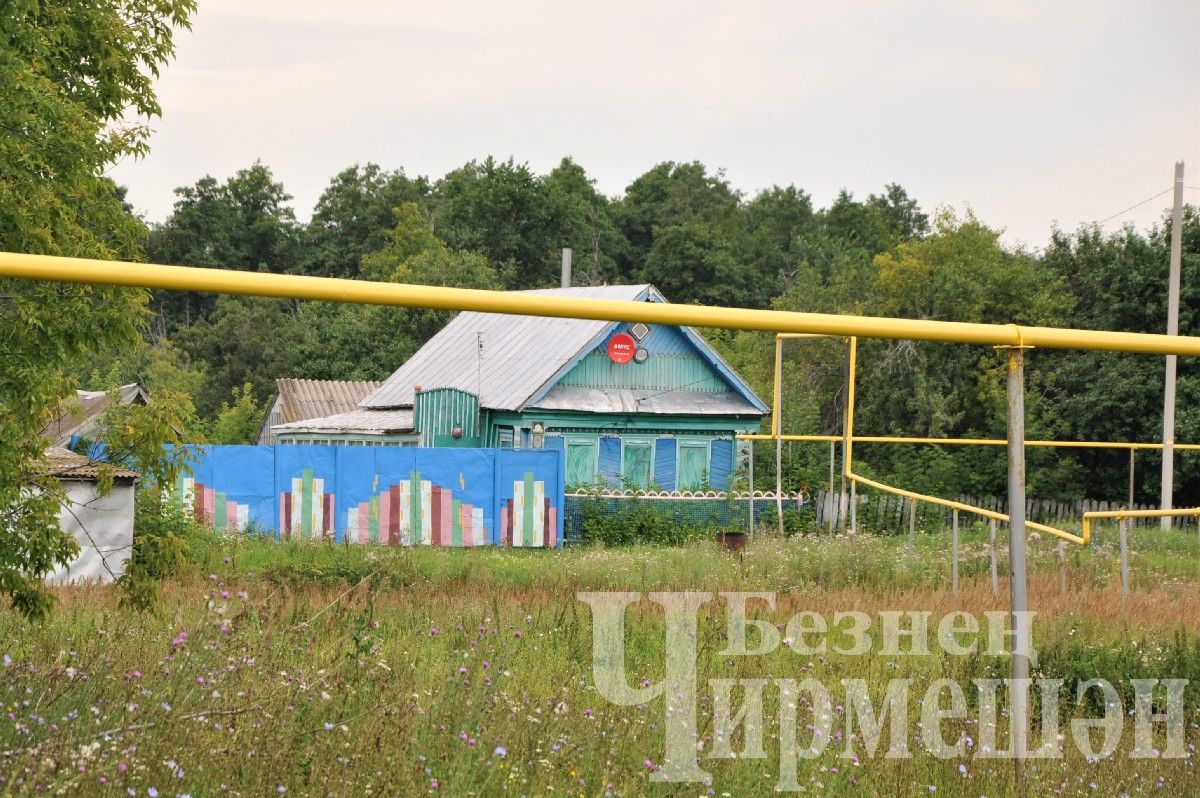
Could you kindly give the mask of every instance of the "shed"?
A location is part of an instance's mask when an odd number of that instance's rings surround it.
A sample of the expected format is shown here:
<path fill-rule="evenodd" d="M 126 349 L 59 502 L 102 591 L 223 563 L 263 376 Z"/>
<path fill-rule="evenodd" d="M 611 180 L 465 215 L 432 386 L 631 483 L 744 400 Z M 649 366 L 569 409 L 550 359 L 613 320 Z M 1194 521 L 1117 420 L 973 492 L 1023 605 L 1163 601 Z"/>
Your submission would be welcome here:
<path fill-rule="evenodd" d="M 357 409 L 359 402 L 381 385 L 380 381 L 343 381 L 282 378 L 276 380 L 276 395 L 264 419 L 258 440 L 259 444 L 269 445 L 277 442 L 273 428 L 280 425 L 339 415 Z"/>
<path fill-rule="evenodd" d="M 64 447 L 72 443 L 72 439 L 80 437 L 89 438 L 104 411 L 115 402 L 122 404 L 146 404 L 149 396 L 145 388 L 136 382 L 119 387 L 115 392 L 77 390 L 75 396 L 62 401 L 44 428 L 42 434 L 53 446 Z"/>
<path fill-rule="evenodd" d="M 56 584 L 85 581 L 111 582 L 122 575 L 132 551 L 134 531 L 134 499 L 137 474 L 130 470 L 101 463 L 60 447 L 52 447 L 46 451 L 48 473 L 58 478 L 65 489 L 67 500 L 60 508 L 60 527 L 73 536 L 80 548 L 77 558 L 67 566 L 58 569 L 47 576 L 47 581 Z M 108 469 L 113 477 L 112 490 L 106 494 L 101 493 L 98 480 L 102 469 Z"/>

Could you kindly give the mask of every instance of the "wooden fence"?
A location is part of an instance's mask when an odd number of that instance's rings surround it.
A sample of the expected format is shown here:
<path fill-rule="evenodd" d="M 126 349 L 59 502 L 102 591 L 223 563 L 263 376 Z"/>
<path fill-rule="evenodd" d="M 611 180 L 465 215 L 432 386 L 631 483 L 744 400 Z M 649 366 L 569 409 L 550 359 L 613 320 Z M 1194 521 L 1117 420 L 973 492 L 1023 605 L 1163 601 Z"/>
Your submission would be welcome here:
<path fill-rule="evenodd" d="M 910 499 L 879 491 L 858 493 L 857 523 L 860 530 L 871 531 L 899 531 L 907 529 Z M 1126 507 L 1126 503 L 1089 500 L 1028 499 L 1026 503 L 1026 519 L 1050 525 L 1081 523 L 1083 512 L 1100 511 L 1114 511 Z M 849 525 L 850 496 L 848 492 L 840 493 L 817 492 L 813 498 L 813 507 L 819 524 L 828 528 L 831 518 L 834 529 Z M 951 509 L 922 502 L 917 504 L 917 526 L 926 529 L 950 525 Z M 1002 513 L 1008 513 L 1007 498 L 994 496 L 978 497 L 960 495 L 953 498 L 959 502 Z M 1157 518 L 1130 519 L 1135 526 L 1158 526 L 1161 520 Z M 963 512 L 959 517 L 963 523 L 984 519 Z M 1142 510 L 1157 509 L 1157 505 L 1136 504 L 1132 509 Z M 1182 527 L 1192 519 L 1176 518 L 1172 520 L 1176 527 Z"/>

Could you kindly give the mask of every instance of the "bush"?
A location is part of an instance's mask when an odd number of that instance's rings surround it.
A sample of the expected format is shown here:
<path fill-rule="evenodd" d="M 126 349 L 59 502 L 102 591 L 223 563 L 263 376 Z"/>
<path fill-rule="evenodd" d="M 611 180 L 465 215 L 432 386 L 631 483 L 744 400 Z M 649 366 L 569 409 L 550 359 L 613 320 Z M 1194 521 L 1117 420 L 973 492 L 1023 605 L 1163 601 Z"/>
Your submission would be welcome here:
<path fill-rule="evenodd" d="M 196 523 L 190 509 L 175 497 L 153 488 L 139 490 L 135 498 L 134 540 L 132 552 L 124 573 L 117 581 L 122 593 L 120 601 L 123 606 L 146 610 L 154 609 L 159 601 L 158 582 L 182 571 L 189 563 L 189 556 L 203 548 L 204 539 L 212 537 L 212 532 Z"/>
<path fill-rule="evenodd" d="M 667 507 L 655 506 L 668 503 L 645 500 L 625 500 L 590 497 L 584 500 L 581 511 L 582 542 L 586 544 L 602 544 L 608 546 L 645 544 L 682 545 L 698 539 L 711 539 L 722 527 L 714 522 L 698 522 L 683 518 L 681 514 Z"/>

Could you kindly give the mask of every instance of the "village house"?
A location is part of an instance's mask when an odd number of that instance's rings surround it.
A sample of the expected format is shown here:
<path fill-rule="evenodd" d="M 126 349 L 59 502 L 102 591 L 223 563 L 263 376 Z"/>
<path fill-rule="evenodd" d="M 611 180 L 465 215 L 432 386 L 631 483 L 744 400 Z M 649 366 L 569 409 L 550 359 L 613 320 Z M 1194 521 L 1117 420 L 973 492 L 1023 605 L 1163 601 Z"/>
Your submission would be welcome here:
<path fill-rule="evenodd" d="M 606 484 L 681 490 L 726 487 L 735 468 L 737 433 L 756 431 L 769 408 L 697 332 L 687 327 L 461 312 L 384 382 L 346 412 L 271 426 L 278 443 L 382 446 L 554 448 L 566 451 L 567 485 Z M 652 284 L 544 289 L 537 294 L 652 302 L 668 301 Z"/>

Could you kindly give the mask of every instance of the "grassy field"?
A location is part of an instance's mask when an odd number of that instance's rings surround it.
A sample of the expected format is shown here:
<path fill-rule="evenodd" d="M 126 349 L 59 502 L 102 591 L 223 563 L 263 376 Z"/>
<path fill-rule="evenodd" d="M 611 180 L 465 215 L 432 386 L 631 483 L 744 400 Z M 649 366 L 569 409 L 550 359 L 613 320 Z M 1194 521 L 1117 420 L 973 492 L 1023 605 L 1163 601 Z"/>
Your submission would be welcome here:
<path fill-rule="evenodd" d="M 699 704 L 700 765 L 712 775 L 711 785 L 652 783 L 663 753 L 664 699 L 629 708 L 609 704 L 592 685 L 591 611 L 574 596 L 580 590 L 753 590 L 779 593 L 778 611 L 760 613 L 781 626 L 797 611 L 929 610 L 935 620 L 956 608 L 978 613 L 1007 608 L 1007 585 L 993 596 L 982 529 L 965 533 L 961 591 L 949 589 L 948 536 L 922 534 L 914 556 L 897 537 L 761 538 L 738 559 L 705 542 L 682 548 L 575 549 L 556 552 L 407 550 L 206 539 L 194 550 L 192 571 L 164 586 L 164 612 L 150 617 L 119 609 L 111 590 L 95 587 L 61 589 L 55 617 L 32 627 L 11 612 L 0 613 L 0 698 L 7 720 L 0 724 L 0 790 L 13 794 L 210 795 L 402 795 L 437 792 L 453 795 L 755 795 L 773 793 L 778 775 L 775 693 L 765 694 L 766 759 L 711 759 L 713 694 L 702 686 Z M 1101 530 L 1097 546 L 1069 554 L 1065 596 L 1053 545 L 1033 542 L 1030 587 L 1040 674 L 1065 679 L 1064 708 L 1075 678 L 1105 677 L 1117 685 L 1129 710 L 1128 678 L 1188 678 L 1185 759 L 1130 759 L 1132 717 L 1114 757 L 1088 762 L 1068 744 L 1065 757 L 1030 763 L 1031 795 L 1200 794 L 1195 764 L 1200 676 L 1200 549 L 1195 532 L 1136 532 L 1133 597 L 1122 602 L 1111 530 Z M 915 680 L 909 727 L 913 758 L 843 757 L 840 703 L 831 745 L 816 759 L 800 761 L 798 782 L 807 794 L 1000 796 L 1013 793 L 1011 762 L 976 757 L 981 734 L 970 719 L 944 724 L 948 739 L 956 728 L 972 739 L 965 756 L 937 760 L 920 748 L 917 701 L 931 679 L 1003 677 L 1009 666 L 1004 657 L 932 655 L 801 656 L 785 646 L 763 657 L 725 657 L 725 608 L 702 609 L 698 637 L 700 685 L 712 678 L 816 677 L 836 692 L 841 678 L 863 678 L 879 690 L 890 677 Z M 629 611 L 627 667 L 631 683 L 662 678 L 664 619 L 648 602 Z"/>

